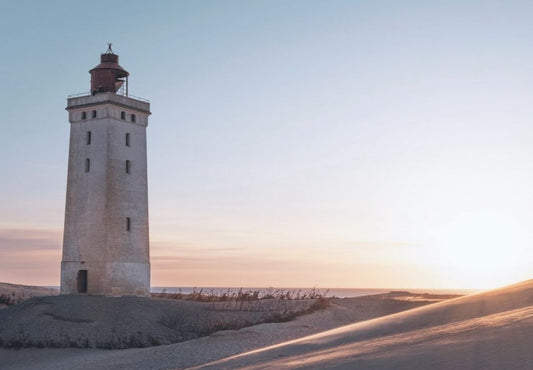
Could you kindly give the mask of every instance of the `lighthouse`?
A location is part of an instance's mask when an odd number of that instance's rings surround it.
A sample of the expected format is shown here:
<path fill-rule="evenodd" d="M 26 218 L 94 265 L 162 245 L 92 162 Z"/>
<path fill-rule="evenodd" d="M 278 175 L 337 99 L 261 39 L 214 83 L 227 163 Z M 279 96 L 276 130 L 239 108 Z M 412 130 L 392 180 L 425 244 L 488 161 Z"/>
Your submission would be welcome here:
<path fill-rule="evenodd" d="M 128 96 L 128 72 L 119 65 L 119 56 L 113 52 L 109 43 L 108 51 L 100 55 L 100 64 L 89 71 L 91 76 L 91 92 L 68 97 L 67 108 L 70 125 L 70 135 L 68 169 L 63 248 L 61 267 L 61 294 L 128 295 L 144 296 L 150 294 L 149 230 L 147 176 L 146 129 L 150 112 L 150 103 L 146 100 Z"/>

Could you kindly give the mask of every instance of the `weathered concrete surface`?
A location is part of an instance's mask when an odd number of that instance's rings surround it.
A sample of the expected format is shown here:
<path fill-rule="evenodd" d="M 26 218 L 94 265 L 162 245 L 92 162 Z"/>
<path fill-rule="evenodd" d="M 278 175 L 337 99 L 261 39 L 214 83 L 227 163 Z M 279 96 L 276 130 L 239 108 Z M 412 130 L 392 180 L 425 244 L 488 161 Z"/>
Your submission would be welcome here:
<path fill-rule="evenodd" d="M 71 125 L 63 249 L 61 272 L 61 294 L 80 294 L 78 287 L 78 271 L 87 270 L 87 293 L 109 295 L 148 295 L 150 285 L 148 201 L 147 183 L 146 128 L 148 123 L 149 103 L 111 93 L 104 93 L 91 96 L 69 98 L 67 108 Z"/>

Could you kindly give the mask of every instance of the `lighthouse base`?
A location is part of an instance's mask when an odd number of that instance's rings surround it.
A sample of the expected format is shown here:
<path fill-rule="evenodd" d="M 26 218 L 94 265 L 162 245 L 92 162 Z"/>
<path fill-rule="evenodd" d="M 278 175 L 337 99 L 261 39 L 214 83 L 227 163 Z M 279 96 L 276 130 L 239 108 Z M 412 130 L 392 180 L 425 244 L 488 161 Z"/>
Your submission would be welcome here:
<path fill-rule="evenodd" d="M 82 261 L 63 261 L 61 264 L 61 294 L 82 294 L 116 296 L 149 296 L 150 292 L 150 263 L 120 262 Z"/>

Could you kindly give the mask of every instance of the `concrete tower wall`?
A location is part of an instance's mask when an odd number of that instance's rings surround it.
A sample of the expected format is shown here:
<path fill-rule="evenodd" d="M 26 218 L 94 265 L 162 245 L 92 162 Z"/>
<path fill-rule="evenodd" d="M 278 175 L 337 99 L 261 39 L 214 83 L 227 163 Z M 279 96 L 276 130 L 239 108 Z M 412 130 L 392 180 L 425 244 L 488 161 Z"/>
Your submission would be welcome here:
<path fill-rule="evenodd" d="M 149 293 L 150 282 L 146 141 L 146 131 L 149 113 L 149 103 L 108 92 L 69 99 L 67 108 L 71 125 L 62 267 L 61 272 L 61 294 L 145 295 Z M 86 271 L 86 291 L 80 291 L 78 277 L 79 271 Z"/>

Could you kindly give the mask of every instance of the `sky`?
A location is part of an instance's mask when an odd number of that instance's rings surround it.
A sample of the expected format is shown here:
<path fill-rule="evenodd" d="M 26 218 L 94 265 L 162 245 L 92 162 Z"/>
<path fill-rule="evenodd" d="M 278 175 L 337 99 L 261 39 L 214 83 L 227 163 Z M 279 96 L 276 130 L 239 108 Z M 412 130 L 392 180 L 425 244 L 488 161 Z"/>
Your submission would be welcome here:
<path fill-rule="evenodd" d="M 152 286 L 375 288 L 490 288 L 532 278 L 533 256 L 533 41 L 532 2 L 515 0 L 381 1 L 277 1 L 3 1 L 0 16 L 0 77 L 1 141 L 0 281 L 39 285 L 59 285 L 67 170 L 69 123 L 65 109 L 67 95 L 90 91 L 90 73 L 111 41 L 122 66 L 129 72 L 129 93 L 151 100 L 152 114 L 147 128 Z"/>

